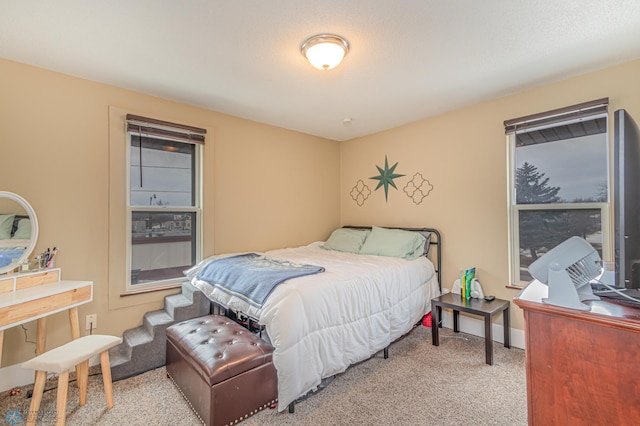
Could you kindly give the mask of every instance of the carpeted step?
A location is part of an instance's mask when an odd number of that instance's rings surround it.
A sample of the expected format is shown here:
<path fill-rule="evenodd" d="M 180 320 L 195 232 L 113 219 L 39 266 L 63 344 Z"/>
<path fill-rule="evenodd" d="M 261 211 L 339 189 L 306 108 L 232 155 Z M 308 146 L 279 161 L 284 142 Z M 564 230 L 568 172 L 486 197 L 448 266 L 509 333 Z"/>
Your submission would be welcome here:
<path fill-rule="evenodd" d="M 183 293 L 165 297 L 165 305 L 164 310 L 170 315 L 171 315 L 174 321 L 181 321 L 199 316 L 208 314 L 210 309 L 210 302 L 203 293 L 191 285 L 187 285 L 189 286 L 183 285 Z"/>
<path fill-rule="evenodd" d="M 176 309 L 190 305 L 192 302 L 191 298 L 188 298 L 181 294 L 177 294 L 165 297 L 164 302 L 164 309 L 170 316 L 174 317 Z"/>
<path fill-rule="evenodd" d="M 209 314 L 210 308 L 210 302 L 202 292 L 189 283 L 183 283 L 182 288 L 182 293 L 166 296 L 164 302 L 164 309 L 147 312 L 143 317 L 143 322 L 141 326 L 127 330 L 123 334 L 123 343 L 113 348 L 109 351 L 112 370 L 112 379 L 116 381 L 142 373 L 166 364 L 166 329 L 173 323 Z"/>
<path fill-rule="evenodd" d="M 141 326 L 133 329 L 126 330 L 123 335 L 123 341 L 127 343 L 132 348 L 136 346 L 142 345 L 152 341 L 154 336 L 148 332 L 144 327 Z"/>
<path fill-rule="evenodd" d="M 127 362 L 131 359 L 131 351 L 132 353 L 131 346 L 125 344 L 121 344 L 109 350 L 109 356 L 110 364 L 112 368 L 119 365 L 123 364 Z"/>
<path fill-rule="evenodd" d="M 165 328 L 176 321 L 167 311 L 163 310 L 158 310 L 145 313 L 143 320 L 143 326 L 147 331 L 150 335 L 154 336 L 156 332 L 156 329 L 164 327 Z"/>

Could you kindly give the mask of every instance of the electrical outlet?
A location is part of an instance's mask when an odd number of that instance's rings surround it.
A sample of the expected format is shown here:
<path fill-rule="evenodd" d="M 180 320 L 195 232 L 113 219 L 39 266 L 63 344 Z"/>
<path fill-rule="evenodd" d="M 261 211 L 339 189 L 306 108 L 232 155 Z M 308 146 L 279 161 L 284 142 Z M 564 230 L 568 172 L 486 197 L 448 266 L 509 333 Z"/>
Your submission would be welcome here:
<path fill-rule="evenodd" d="M 89 314 L 91 315 L 86 315 L 85 320 L 86 326 L 86 330 L 96 329 L 97 327 L 97 314 Z"/>

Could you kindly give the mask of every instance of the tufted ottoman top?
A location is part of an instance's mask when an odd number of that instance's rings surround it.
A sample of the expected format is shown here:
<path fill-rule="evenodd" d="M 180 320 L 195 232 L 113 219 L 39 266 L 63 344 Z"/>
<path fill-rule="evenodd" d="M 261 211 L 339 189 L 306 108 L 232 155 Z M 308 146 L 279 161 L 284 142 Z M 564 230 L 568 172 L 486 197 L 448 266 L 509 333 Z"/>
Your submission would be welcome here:
<path fill-rule="evenodd" d="M 203 317 L 192 319 L 175 324 L 169 327 L 166 332 L 168 340 L 196 370 L 210 386 L 272 361 L 273 347 L 227 317 L 218 315 L 209 315 Z"/>

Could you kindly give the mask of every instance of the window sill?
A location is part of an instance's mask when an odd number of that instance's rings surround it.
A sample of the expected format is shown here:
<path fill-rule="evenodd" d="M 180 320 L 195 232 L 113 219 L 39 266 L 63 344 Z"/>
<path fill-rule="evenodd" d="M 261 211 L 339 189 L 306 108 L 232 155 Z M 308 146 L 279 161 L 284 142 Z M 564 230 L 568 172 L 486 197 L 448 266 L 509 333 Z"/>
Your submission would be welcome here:
<path fill-rule="evenodd" d="M 169 290 L 176 289 L 181 287 L 181 283 L 178 283 L 170 285 L 161 287 L 143 289 L 136 291 L 129 292 L 120 294 L 120 297 L 125 297 L 152 293 L 164 291 Z"/>
<path fill-rule="evenodd" d="M 509 289 L 519 290 L 523 290 L 525 287 L 523 286 L 509 285 L 504 286 Z"/>

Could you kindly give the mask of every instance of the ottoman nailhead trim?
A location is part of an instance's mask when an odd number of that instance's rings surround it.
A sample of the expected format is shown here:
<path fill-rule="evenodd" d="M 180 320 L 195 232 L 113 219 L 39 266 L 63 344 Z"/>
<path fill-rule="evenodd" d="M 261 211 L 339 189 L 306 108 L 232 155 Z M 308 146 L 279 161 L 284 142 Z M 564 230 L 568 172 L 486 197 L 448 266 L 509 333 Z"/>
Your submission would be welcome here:
<path fill-rule="evenodd" d="M 224 426 L 230 426 L 242 421 L 255 414 L 256 414 L 263 409 L 276 403 L 277 403 L 278 399 L 277 398 L 273 400 L 272 400 L 270 404 L 266 404 L 263 406 L 251 411 L 250 414 L 246 414 L 238 419 L 233 420 L 229 423 Z"/>

